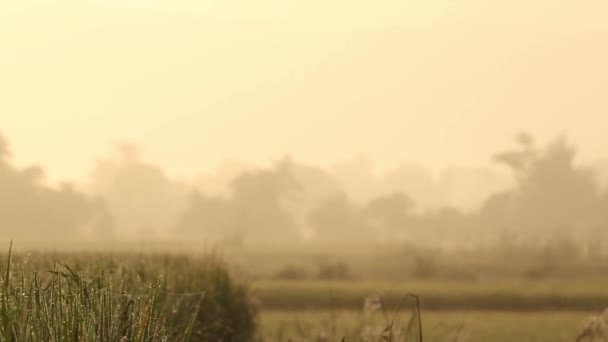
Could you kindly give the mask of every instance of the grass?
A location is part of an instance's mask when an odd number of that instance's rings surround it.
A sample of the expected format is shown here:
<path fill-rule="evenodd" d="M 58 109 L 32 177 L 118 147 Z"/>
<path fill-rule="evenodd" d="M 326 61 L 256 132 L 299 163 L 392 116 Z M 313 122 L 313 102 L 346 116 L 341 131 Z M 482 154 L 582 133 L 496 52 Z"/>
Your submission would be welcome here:
<path fill-rule="evenodd" d="M 2 279 L 0 286 L 0 341 L 127 341 L 142 342 L 171 341 L 251 341 L 255 332 L 255 311 L 244 288 L 234 282 L 221 262 L 212 257 L 195 260 L 186 257 L 144 256 L 57 255 L 47 254 L 28 256 L 14 256 L 10 248 L 1 269 Z M 63 262 L 52 261 L 57 258 Z"/>
<path fill-rule="evenodd" d="M 503 279 L 472 281 L 427 280 L 391 282 L 376 281 L 364 282 L 340 281 L 260 281 L 252 283 L 252 292 L 259 300 L 263 309 L 276 310 L 340 309 L 345 310 L 359 310 L 368 294 L 381 293 L 388 309 L 395 310 L 406 292 L 420 294 L 423 310 L 482 310 L 505 311 L 599 311 L 608 306 L 608 294 L 605 290 L 605 280 L 601 278 L 593 279 L 513 280 Z"/>
<path fill-rule="evenodd" d="M 608 306 L 604 277 L 575 277 L 530 279 L 508 277 L 403 279 L 349 280 L 274 280 L 267 277 L 254 278 L 249 287 L 243 287 L 217 256 L 127 252 L 15 253 L 9 252 L 0 261 L 0 341 L 251 341 L 341 341 L 380 341 L 384 335 L 393 342 L 419 341 L 418 332 L 424 331 L 424 341 L 574 341 L 586 318 Z M 399 308 L 404 293 L 415 293 L 421 296 L 422 321 L 418 320 L 412 301 Z"/>
<path fill-rule="evenodd" d="M 477 342 L 521 342 L 544 341 L 558 342 L 562 341 L 573 342 L 590 314 L 581 312 L 507 312 L 463 311 L 431 311 L 422 313 L 422 322 L 425 342 L 439 341 L 444 342 L 456 341 Z M 281 342 L 288 341 L 339 341 L 344 335 L 347 341 L 374 341 L 365 337 L 384 328 L 384 319 L 381 314 L 369 315 L 362 311 L 343 310 L 333 311 L 296 311 L 270 310 L 263 311 L 260 318 L 262 335 L 265 341 Z M 401 314 L 396 321 L 397 328 L 401 329 L 408 324 L 412 312 L 406 311 Z M 418 341 L 413 338 L 407 341 Z M 394 341 L 401 341 L 396 337 Z"/>

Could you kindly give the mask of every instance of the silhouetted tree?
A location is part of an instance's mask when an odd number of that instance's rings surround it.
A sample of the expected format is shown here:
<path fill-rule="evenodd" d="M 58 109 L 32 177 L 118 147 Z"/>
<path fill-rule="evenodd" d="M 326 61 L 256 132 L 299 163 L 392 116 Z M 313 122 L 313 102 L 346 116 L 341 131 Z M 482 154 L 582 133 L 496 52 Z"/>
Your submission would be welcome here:
<path fill-rule="evenodd" d="M 1 134 L 0 137 L 0 164 L 3 164 L 8 163 L 8 157 L 10 154 L 8 144 L 5 139 Z"/>
<path fill-rule="evenodd" d="M 297 186 L 283 202 L 285 210 L 292 216 L 300 232 L 309 238 L 313 229 L 308 222 L 308 214 L 320 203 L 343 192 L 339 181 L 329 173 L 317 167 L 291 162 L 290 161 L 289 168 L 292 176 L 297 184 Z"/>
<path fill-rule="evenodd" d="M 415 206 L 412 200 L 403 193 L 395 193 L 386 195 L 373 199 L 363 208 L 365 217 L 370 227 L 374 229 L 374 234 L 385 239 L 390 239 L 400 235 L 402 236 L 406 235 L 408 229 L 412 229 L 411 224 L 411 218 Z"/>
<path fill-rule="evenodd" d="M 396 192 L 401 192 L 406 194 L 416 201 L 418 209 L 424 209 L 435 208 L 443 204 L 442 192 L 429 169 L 421 165 L 409 163 L 404 163 L 390 170 L 385 173 L 381 180 L 380 185 L 384 194 L 388 194 Z"/>
<path fill-rule="evenodd" d="M 583 236 L 592 232 L 598 232 L 597 227 L 606 227 L 606 204 L 594 179 L 591 169 L 575 164 L 575 149 L 562 138 L 541 149 L 535 146 L 532 139 L 525 134 L 518 137 L 519 148 L 496 155 L 496 160 L 506 165 L 513 171 L 517 181 L 516 186 L 513 190 L 494 196 L 486 202 L 480 213 L 481 221 L 488 225 L 492 224 L 516 231 L 523 235 L 549 237 L 556 234 Z"/>
<path fill-rule="evenodd" d="M 72 185 L 64 184 L 58 189 L 47 186 L 43 182 L 44 171 L 38 167 L 29 167 L 21 170 L 8 163 L 8 144 L 0 136 L 0 201 L 0 233 L 5 237 L 15 237 L 25 239 L 45 240 L 54 239 L 71 239 L 82 236 L 87 233 L 102 233 L 106 236 L 111 233 L 112 221 L 103 202 L 98 199 L 91 198 L 73 189 Z"/>
<path fill-rule="evenodd" d="M 176 223 L 179 217 L 187 206 L 188 195 L 191 191 L 189 187 L 183 184 L 170 180 L 160 167 L 146 162 L 141 159 L 137 147 L 130 144 L 123 144 L 118 147 L 118 158 L 114 160 L 104 160 L 98 161 L 92 173 L 90 190 L 95 194 L 103 197 L 107 202 L 108 207 L 115 219 L 118 230 L 124 233 L 147 233 L 156 234 L 165 232 Z"/>
<path fill-rule="evenodd" d="M 235 218 L 234 222 L 235 226 L 234 231 L 238 231 L 248 240 L 294 240 L 298 238 L 297 228 L 292 217 L 283 207 L 283 201 L 294 192 L 298 185 L 293 177 L 289 160 L 283 160 L 272 168 L 246 172 L 235 178 L 231 183 L 231 204 L 234 208 Z"/>
<path fill-rule="evenodd" d="M 176 231 L 180 236 L 201 238 L 215 242 L 228 240 L 232 240 L 238 237 L 238 232 L 235 231 L 236 225 L 235 209 L 230 200 L 224 198 L 207 196 L 198 192 L 196 192 L 191 196 L 189 206 L 181 216 L 176 227 Z"/>
<path fill-rule="evenodd" d="M 342 194 L 326 200 L 310 212 L 309 217 L 309 222 L 314 229 L 316 239 L 322 241 L 342 242 L 363 241 L 369 241 L 375 237 L 372 234 L 372 229 L 368 226 L 362 209 L 355 204 L 350 202 L 346 194 Z"/>
<path fill-rule="evenodd" d="M 469 223 L 470 215 L 464 214 L 457 208 L 445 207 L 429 210 L 417 216 L 413 219 L 415 229 L 413 229 L 414 236 L 418 236 L 418 242 L 432 245 L 438 247 L 442 246 L 449 247 L 449 244 L 459 240 L 462 242 L 469 239 L 467 228 L 469 227 Z"/>
<path fill-rule="evenodd" d="M 373 164 L 370 160 L 362 156 L 359 156 L 351 160 L 343 161 L 334 165 L 330 172 L 340 181 L 342 190 L 346 193 L 351 200 L 357 203 L 361 204 L 383 193 L 382 189 L 379 189 L 378 182 L 374 175 Z"/>
<path fill-rule="evenodd" d="M 516 136 L 515 140 L 518 146 L 516 149 L 509 150 L 496 154 L 494 158 L 497 162 L 505 164 L 514 172 L 516 176 L 524 176 L 530 172 L 534 162 L 538 157 L 538 152 L 535 147 L 533 138 L 528 133 L 521 133 Z"/>

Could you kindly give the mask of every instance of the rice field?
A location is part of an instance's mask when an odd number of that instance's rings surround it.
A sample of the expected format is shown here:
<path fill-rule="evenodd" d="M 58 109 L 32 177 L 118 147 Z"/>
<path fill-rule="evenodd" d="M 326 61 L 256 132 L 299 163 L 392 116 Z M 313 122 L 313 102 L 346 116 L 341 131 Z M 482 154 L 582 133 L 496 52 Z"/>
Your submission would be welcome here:
<path fill-rule="evenodd" d="M 484 279 L 476 281 L 459 281 L 439 279 L 429 280 L 407 280 L 394 282 L 378 281 L 280 281 L 272 280 L 253 282 L 250 288 L 264 309 L 279 310 L 357 310 L 361 309 L 365 299 L 372 294 L 381 295 L 387 308 L 393 310 L 397 308 L 405 293 L 415 293 L 421 297 L 422 309 L 427 310 L 480 310 L 503 311 L 575 311 L 596 312 L 608 307 L 608 291 L 606 291 L 606 278 L 598 278 L 528 280 L 518 279 Z"/>
<path fill-rule="evenodd" d="M 107 255 L 65 254 L 15 255 L 9 250 L 0 268 L 2 279 L 0 285 L 0 341 L 134 341 L 138 342 L 177 341 L 253 341 L 255 330 L 255 311 L 244 286 L 235 283 L 224 264 L 212 256 L 202 259 L 161 255 Z"/>
<path fill-rule="evenodd" d="M 422 313 L 423 341 L 452 342 L 460 341 L 473 342 L 545 342 L 574 342 L 592 315 L 584 312 L 543 312 L 467 311 L 453 311 L 445 312 L 431 311 Z M 381 341 L 386 325 L 383 315 L 379 313 L 372 315 L 363 311 L 343 310 L 333 311 L 326 310 L 322 311 L 263 311 L 260 318 L 261 332 L 265 341 L 340 341 L 343 336 L 346 341 Z M 405 339 L 407 326 L 413 313 L 408 311 L 398 315 L 393 341 L 418 341 L 416 334 L 410 334 L 409 339 Z M 604 341 L 599 338 L 594 341 Z"/>
<path fill-rule="evenodd" d="M 487 278 L 467 281 L 458 279 L 360 280 L 297 280 L 249 279 L 214 254 L 194 255 L 189 254 L 104 252 L 37 253 L 13 252 L 9 249 L 0 260 L 0 341 L 254 341 L 259 342 L 286 341 L 350 341 L 369 342 L 382 341 L 405 342 L 436 341 L 573 341 L 588 327 L 596 337 L 606 332 L 606 320 L 599 315 L 608 304 L 604 276 L 537 280 L 515 278 Z M 411 297 L 405 297 L 406 292 L 420 295 L 420 312 Z"/>
<path fill-rule="evenodd" d="M 330 282 L 264 282 L 253 285 L 253 292 L 259 296 L 262 307 L 260 322 L 260 335 L 264 341 L 340 341 L 343 337 L 347 341 L 369 342 L 390 340 L 395 342 L 420 341 L 468 341 L 473 342 L 494 341 L 603 341 L 608 335 L 608 315 L 603 310 L 604 288 L 600 280 L 573 280 L 563 282 L 543 281 L 534 283 L 527 281 L 510 281 L 469 284 L 458 282 L 422 281 L 397 284 L 393 283 L 371 282 L 366 283 Z M 404 295 L 407 288 L 429 295 L 421 298 L 422 308 L 419 317 L 416 303 Z M 416 328 L 420 324 L 422 333 Z"/>

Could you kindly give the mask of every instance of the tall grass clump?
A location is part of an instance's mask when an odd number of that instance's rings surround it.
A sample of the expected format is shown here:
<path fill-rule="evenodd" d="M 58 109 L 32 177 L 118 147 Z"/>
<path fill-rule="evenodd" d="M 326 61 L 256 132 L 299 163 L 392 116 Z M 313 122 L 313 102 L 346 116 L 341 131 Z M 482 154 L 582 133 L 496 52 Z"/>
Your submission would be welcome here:
<path fill-rule="evenodd" d="M 235 282 L 223 263 L 215 257 L 195 258 L 153 255 L 143 256 L 123 255 L 110 257 L 95 255 L 53 255 L 15 256 L 10 249 L 0 269 L 2 277 L 0 288 L 0 341 L 151 341 L 251 341 L 255 333 L 256 310 L 250 302 L 245 286 Z"/>

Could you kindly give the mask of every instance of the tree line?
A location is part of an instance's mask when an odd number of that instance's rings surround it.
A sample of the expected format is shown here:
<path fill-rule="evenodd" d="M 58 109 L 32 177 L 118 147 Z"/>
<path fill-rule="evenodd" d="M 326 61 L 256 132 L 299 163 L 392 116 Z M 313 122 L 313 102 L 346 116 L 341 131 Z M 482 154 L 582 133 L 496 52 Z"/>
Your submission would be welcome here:
<path fill-rule="evenodd" d="M 495 162 L 507 168 L 513 176 L 513 186 L 490 195 L 476 210 L 468 211 L 448 206 L 422 209 L 408 193 L 393 188 L 363 201 L 353 199 L 334 175 L 319 168 L 300 164 L 287 157 L 266 168 L 248 169 L 233 176 L 224 194 L 211 194 L 190 184 L 173 181 L 157 166 L 143 161 L 133 145 L 122 145 L 116 159 L 99 161 L 85 190 L 78 190 L 74 185 L 48 186 L 43 181 L 43 171 L 40 167 L 17 168 L 11 163 L 8 144 L 0 139 L 0 232 L 6 236 L 89 236 L 132 233 L 138 236 L 183 238 L 230 243 L 274 241 L 308 241 L 346 243 L 359 241 L 428 243 L 437 245 L 494 243 L 517 244 L 523 241 L 576 240 L 589 250 L 600 249 L 608 228 L 608 194 L 599 183 L 592 167 L 577 163 L 575 149 L 563 137 L 540 147 L 530 135 L 522 134 L 515 139 L 513 147 L 494 156 Z"/>

